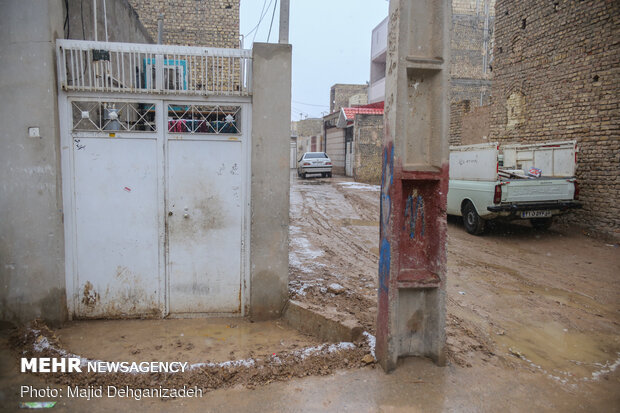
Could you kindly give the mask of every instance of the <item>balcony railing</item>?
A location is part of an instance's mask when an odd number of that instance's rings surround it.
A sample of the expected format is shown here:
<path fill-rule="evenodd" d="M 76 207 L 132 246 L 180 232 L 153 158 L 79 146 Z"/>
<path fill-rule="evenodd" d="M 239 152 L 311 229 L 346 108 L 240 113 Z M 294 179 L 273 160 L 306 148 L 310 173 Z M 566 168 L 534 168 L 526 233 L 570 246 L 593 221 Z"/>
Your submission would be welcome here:
<path fill-rule="evenodd" d="M 248 96 L 252 93 L 251 75 L 252 65 L 252 50 L 176 46 L 124 43 L 101 42 L 58 39 L 56 44 L 59 79 L 61 88 L 66 91 L 143 93 L 148 94 Z"/>

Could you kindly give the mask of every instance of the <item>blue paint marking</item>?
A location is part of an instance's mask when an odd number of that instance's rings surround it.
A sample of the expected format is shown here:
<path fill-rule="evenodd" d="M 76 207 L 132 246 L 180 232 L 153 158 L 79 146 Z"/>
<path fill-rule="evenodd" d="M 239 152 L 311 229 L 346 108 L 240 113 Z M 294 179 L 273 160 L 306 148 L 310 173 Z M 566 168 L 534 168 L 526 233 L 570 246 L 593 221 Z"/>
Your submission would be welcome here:
<path fill-rule="evenodd" d="M 380 247 L 379 274 L 379 292 L 388 292 L 388 285 L 390 269 L 391 257 L 390 244 L 386 239 L 382 239 Z"/>
<path fill-rule="evenodd" d="M 390 243 L 385 237 L 385 231 L 388 227 L 391 216 L 391 198 L 389 194 L 390 187 L 393 183 L 393 163 L 394 151 L 393 146 L 384 147 L 382 170 L 382 180 L 380 210 L 381 224 L 380 228 L 381 234 L 379 268 L 379 294 L 388 293 L 388 288 L 390 274 L 391 254 L 391 248 Z"/>
<path fill-rule="evenodd" d="M 425 225 L 424 202 L 423 197 L 419 194 L 415 199 L 415 206 L 414 203 L 414 198 L 411 194 L 406 201 L 405 212 L 405 217 L 409 217 L 409 226 L 410 238 L 412 239 L 415 237 L 418 215 L 420 215 L 421 221 L 421 236 L 424 237 L 425 229 Z"/>

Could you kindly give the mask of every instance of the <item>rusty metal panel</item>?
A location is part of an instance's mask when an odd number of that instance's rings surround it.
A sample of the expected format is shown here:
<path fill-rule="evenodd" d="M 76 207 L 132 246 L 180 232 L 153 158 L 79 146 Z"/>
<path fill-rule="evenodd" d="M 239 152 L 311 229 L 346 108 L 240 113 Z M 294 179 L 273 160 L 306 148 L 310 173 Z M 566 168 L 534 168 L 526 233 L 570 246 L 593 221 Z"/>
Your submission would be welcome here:
<path fill-rule="evenodd" d="M 156 137 L 86 137 L 74 134 L 73 145 L 75 191 L 76 259 L 77 277 L 75 315 L 79 317 L 114 317 L 161 314 L 161 305 L 159 301 L 158 196 Z"/>
<path fill-rule="evenodd" d="M 242 143 L 239 138 L 223 139 L 171 134 L 168 141 L 167 210 L 169 289 L 169 309 L 172 314 L 187 313 L 241 313 L 242 251 L 243 197 L 242 189 L 245 166 L 242 156 Z"/>

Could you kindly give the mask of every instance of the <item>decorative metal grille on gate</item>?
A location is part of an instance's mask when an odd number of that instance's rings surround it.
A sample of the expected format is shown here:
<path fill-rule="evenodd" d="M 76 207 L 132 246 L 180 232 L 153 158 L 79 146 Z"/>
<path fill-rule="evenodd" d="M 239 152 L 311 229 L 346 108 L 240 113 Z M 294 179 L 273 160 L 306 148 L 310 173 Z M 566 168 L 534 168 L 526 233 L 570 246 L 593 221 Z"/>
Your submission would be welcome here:
<path fill-rule="evenodd" d="M 155 114 L 155 104 L 151 103 L 119 102 L 109 101 L 71 101 L 73 122 L 72 127 L 73 131 L 101 131 L 155 132 L 157 129 Z"/>
<path fill-rule="evenodd" d="M 168 104 L 168 132 L 191 133 L 224 134 L 237 134 L 241 132 L 240 121 L 240 106 L 222 105 L 190 105 Z"/>

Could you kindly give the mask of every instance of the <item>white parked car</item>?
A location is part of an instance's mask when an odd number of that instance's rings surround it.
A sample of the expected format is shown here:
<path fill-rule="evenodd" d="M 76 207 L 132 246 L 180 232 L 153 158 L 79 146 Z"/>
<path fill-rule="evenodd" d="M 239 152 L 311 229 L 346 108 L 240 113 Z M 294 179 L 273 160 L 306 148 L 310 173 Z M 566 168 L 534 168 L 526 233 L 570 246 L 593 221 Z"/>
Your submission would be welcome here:
<path fill-rule="evenodd" d="M 321 174 L 322 177 L 332 177 L 332 164 L 331 160 L 325 152 L 305 152 L 298 162 L 298 176 L 299 176 L 305 179 L 308 174 Z"/>

